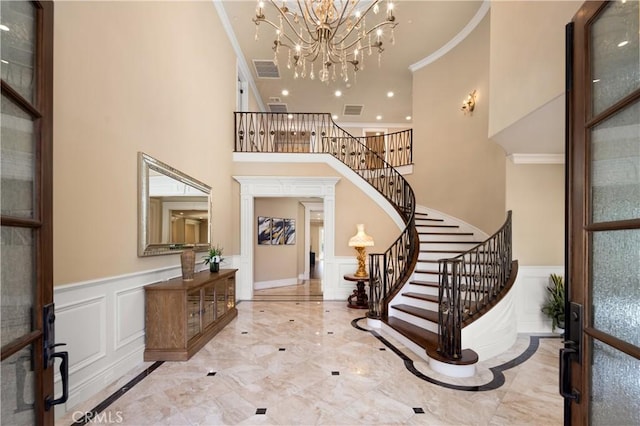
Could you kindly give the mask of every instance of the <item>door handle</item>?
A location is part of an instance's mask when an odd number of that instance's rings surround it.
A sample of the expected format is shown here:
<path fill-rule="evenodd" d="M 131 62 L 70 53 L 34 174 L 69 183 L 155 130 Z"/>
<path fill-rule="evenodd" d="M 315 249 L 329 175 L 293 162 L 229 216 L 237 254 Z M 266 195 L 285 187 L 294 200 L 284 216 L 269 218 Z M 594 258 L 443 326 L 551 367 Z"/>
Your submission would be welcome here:
<path fill-rule="evenodd" d="M 57 352 L 50 355 L 50 359 L 57 358 L 61 358 L 60 370 L 62 381 L 63 393 L 61 397 L 57 399 L 53 399 L 50 395 L 45 398 L 45 410 L 48 411 L 52 406 L 67 402 L 69 393 L 68 382 L 69 378 L 68 371 L 68 354 L 67 350 L 62 352 Z"/>
<path fill-rule="evenodd" d="M 580 402 L 580 392 L 575 389 L 571 389 L 571 386 L 569 364 L 574 357 L 579 353 L 575 348 L 560 348 L 559 367 L 560 374 L 559 387 L 559 391 L 560 395 L 571 400 L 575 400 L 576 404 Z"/>

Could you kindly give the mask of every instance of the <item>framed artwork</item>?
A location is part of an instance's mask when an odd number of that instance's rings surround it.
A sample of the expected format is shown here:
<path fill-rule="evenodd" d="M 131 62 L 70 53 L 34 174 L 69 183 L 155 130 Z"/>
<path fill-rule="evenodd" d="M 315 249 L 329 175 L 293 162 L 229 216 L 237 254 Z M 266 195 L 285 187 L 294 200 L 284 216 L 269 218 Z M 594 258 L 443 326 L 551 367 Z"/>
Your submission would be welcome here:
<path fill-rule="evenodd" d="M 258 245 L 271 245 L 272 223 L 272 218 L 268 217 L 258 216 Z"/>
<path fill-rule="evenodd" d="M 295 245 L 296 232 L 295 223 L 295 219 L 284 219 L 284 244 L 289 245 Z"/>
<path fill-rule="evenodd" d="M 272 218 L 271 233 L 271 245 L 283 245 L 285 240 L 284 235 L 284 219 L 280 218 Z"/>

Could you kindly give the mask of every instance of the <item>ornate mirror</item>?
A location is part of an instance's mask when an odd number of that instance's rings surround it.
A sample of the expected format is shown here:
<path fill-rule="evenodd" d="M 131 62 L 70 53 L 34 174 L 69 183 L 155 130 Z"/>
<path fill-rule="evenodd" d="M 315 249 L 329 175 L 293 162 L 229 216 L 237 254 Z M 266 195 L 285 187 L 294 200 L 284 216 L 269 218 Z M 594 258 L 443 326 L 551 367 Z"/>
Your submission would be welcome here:
<path fill-rule="evenodd" d="M 179 253 L 186 248 L 192 248 L 198 251 L 206 251 L 210 245 L 211 187 L 144 153 L 138 152 L 138 191 L 139 195 L 138 242 L 138 256 L 149 256 Z"/>

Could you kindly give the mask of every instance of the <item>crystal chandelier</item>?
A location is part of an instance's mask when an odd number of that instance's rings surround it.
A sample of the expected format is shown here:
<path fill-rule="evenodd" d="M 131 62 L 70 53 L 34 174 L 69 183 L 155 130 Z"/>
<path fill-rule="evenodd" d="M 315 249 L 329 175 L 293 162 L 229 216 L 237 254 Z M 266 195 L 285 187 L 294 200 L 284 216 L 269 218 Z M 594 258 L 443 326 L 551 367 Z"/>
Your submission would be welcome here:
<path fill-rule="evenodd" d="M 254 22 L 256 26 L 255 40 L 258 40 L 258 26 L 263 22 L 275 28 L 276 34 L 273 47 L 274 53 L 274 62 L 278 65 L 278 54 L 281 47 L 287 48 L 288 52 L 287 68 L 293 68 L 294 78 L 303 78 L 308 77 L 313 80 L 317 77 L 321 82 L 337 79 L 337 71 L 344 82 L 349 81 L 348 69 L 351 64 L 354 77 L 358 70 L 364 69 L 364 58 L 365 52 L 369 55 L 377 49 L 379 65 L 381 53 L 384 51 L 383 44 L 384 27 L 390 27 L 390 42 L 394 43 L 393 31 L 397 23 L 393 14 L 393 2 L 386 0 L 386 16 L 379 22 L 367 28 L 366 15 L 378 14 L 381 0 L 296 0 L 297 10 L 290 10 L 285 0 L 280 7 L 272 0 L 267 0 L 278 13 L 278 24 L 265 17 L 264 12 L 265 1 L 258 0 Z M 316 61 L 320 62 L 316 73 Z"/>

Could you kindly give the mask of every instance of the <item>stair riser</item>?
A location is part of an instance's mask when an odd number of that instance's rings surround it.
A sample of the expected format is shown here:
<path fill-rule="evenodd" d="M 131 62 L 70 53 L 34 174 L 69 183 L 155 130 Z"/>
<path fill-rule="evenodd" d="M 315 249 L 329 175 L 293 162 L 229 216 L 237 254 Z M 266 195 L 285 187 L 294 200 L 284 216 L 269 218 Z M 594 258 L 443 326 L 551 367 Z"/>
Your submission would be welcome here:
<path fill-rule="evenodd" d="M 419 285 L 407 284 L 403 287 L 402 292 L 407 292 L 418 293 L 426 295 L 438 295 L 438 288 L 436 287 L 421 286 Z"/>
<path fill-rule="evenodd" d="M 438 235 L 430 234 L 428 235 L 420 235 L 420 239 L 421 243 L 427 242 L 440 241 L 462 241 L 460 242 L 469 241 L 473 241 L 474 236 L 464 235 L 450 235 L 444 234 Z M 419 226 L 417 231 L 424 231 Z"/>
<path fill-rule="evenodd" d="M 404 312 L 391 308 L 389 310 L 389 315 L 398 318 L 416 325 L 427 330 L 437 333 L 438 331 L 438 325 L 434 323 Z"/>
<path fill-rule="evenodd" d="M 434 302 L 399 295 L 394 300 L 394 305 L 401 304 L 405 304 L 428 310 L 437 311 L 438 309 L 438 304 Z M 412 322 L 411 319 L 407 321 Z"/>

